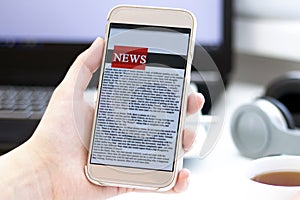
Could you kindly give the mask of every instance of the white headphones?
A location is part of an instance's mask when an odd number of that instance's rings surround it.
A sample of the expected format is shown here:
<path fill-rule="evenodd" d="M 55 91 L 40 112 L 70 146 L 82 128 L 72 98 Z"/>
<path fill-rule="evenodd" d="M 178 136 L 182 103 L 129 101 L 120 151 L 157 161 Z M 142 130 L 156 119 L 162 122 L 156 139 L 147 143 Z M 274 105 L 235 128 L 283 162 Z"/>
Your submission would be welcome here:
<path fill-rule="evenodd" d="M 300 130 L 295 127 L 300 127 L 300 72 L 290 72 L 274 80 L 267 88 L 265 96 L 256 100 L 249 104 L 239 107 L 232 116 L 231 125 L 231 132 L 234 143 L 242 155 L 252 158 L 256 158 L 273 155 L 286 154 L 300 155 Z"/>

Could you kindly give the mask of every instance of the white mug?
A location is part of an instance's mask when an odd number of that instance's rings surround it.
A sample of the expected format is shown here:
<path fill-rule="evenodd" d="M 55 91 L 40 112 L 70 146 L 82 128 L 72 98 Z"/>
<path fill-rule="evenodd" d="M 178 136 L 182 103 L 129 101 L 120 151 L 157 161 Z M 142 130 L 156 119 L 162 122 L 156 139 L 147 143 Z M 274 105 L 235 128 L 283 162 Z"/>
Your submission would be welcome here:
<path fill-rule="evenodd" d="M 252 180 L 255 176 L 268 173 L 277 172 L 300 172 L 300 156 L 293 156 L 284 155 L 280 156 L 275 156 L 262 158 L 255 160 L 251 161 L 246 170 L 244 176 L 245 180 L 245 184 L 243 184 L 243 189 L 245 195 L 243 199 L 260 200 L 293 200 L 293 198 L 297 192 L 300 192 L 300 186 L 276 186 L 262 183 Z"/>

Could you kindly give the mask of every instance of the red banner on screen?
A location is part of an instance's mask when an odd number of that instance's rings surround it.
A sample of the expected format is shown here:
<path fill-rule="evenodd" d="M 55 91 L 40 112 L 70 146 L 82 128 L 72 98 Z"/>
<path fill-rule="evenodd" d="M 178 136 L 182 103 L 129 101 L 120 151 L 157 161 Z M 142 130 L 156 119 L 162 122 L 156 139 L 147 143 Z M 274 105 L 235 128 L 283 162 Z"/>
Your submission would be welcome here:
<path fill-rule="evenodd" d="M 114 46 L 114 49 L 112 59 L 112 68 L 119 68 L 134 69 L 145 70 L 148 52 L 148 48 L 135 47 L 123 46 Z"/>

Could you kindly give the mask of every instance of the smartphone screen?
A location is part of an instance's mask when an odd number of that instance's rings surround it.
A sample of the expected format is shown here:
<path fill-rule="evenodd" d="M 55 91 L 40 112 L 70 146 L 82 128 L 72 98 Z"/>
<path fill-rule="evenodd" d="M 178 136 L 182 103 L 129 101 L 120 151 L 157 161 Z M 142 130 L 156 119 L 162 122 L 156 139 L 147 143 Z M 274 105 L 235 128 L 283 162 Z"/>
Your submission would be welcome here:
<path fill-rule="evenodd" d="M 115 23 L 110 23 L 102 76 L 100 80 L 99 97 L 98 101 L 90 161 L 91 164 L 166 171 L 173 171 L 176 154 L 176 149 L 181 110 L 186 71 L 191 30 L 187 28 L 173 28 Z"/>

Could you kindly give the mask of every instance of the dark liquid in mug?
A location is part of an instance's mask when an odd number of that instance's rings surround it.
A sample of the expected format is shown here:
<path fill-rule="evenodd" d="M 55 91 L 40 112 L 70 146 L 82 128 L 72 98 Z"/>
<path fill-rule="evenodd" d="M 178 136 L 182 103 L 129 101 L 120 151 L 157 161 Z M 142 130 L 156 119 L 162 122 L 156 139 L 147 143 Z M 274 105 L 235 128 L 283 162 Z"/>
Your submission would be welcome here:
<path fill-rule="evenodd" d="M 273 172 L 261 174 L 256 176 L 252 178 L 250 178 L 254 181 L 265 184 L 279 186 L 300 186 L 300 172 L 284 171 L 280 171 L 282 172 Z"/>

